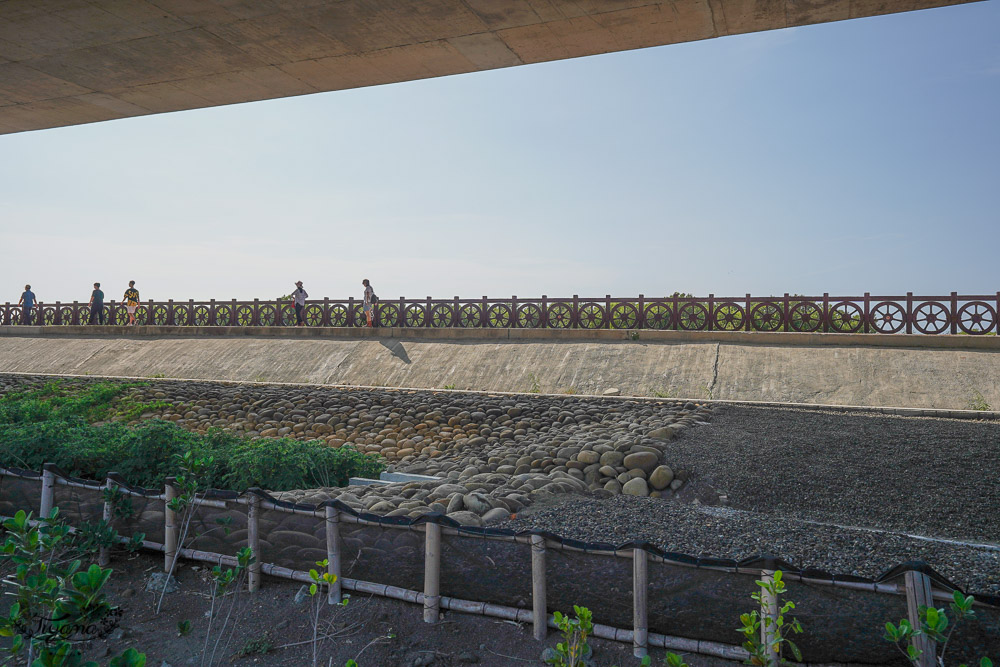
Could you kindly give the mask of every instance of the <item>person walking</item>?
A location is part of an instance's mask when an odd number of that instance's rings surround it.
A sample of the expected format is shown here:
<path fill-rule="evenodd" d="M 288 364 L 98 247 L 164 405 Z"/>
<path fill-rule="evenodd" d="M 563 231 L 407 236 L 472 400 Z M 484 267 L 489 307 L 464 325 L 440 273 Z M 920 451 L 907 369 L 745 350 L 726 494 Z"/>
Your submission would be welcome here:
<path fill-rule="evenodd" d="M 20 298 L 19 303 L 22 307 L 21 320 L 21 325 L 27 325 L 31 323 L 31 319 L 32 309 L 36 302 L 36 298 L 34 294 L 31 290 L 30 284 L 25 285 L 25 289 Z"/>
<path fill-rule="evenodd" d="M 373 289 L 368 279 L 363 279 L 362 283 L 364 287 L 363 308 L 366 318 L 368 327 L 373 327 L 376 323 L 374 315 L 374 307 L 378 302 L 378 298 Z"/>
<path fill-rule="evenodd" d="M 100 283 L 94 283 L 94 289 L 89 303 L 90 313 L 88 324 L 92 325 L 96 323 L 103 325 L 105 324 L 105 315 L 103 306 L 104 298 L 104 294 L 100 287 Z"/>
<path fill-rule="evenodd" d="M 127 325 L 134 326 L 136 323 L 135 315 L 140 299 L 139 291 L 134 287 L 136 281 L 129 281 L 129 287 L 124 293 L 123 300 L 125 303 L 129 320 Z"/>
<path fill-rule="evenodd" d="M 298 280 L 295 284 L 297 288 L 292 294 L 293 297 L 297 323 L 296 326 L 305 326 L 304 313 L 305 300 L 308 298 L 308 294 L 303 288 L 303 282 Z"/>

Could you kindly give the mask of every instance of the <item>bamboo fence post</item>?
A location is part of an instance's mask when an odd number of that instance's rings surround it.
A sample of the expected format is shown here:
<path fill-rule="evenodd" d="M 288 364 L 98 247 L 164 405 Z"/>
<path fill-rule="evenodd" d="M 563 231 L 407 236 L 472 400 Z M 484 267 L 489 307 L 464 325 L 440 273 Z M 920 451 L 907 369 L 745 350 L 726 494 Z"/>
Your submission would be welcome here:
<path fill-rule="evenodd" d="M 326 542 L 328 566 L 328 573 L 336 578 L 329 589 L 328 604 L 340 604 L 342 600 L 341 559 L 340 529 L 339 512 L 335 507 L 329 505 L 325 506 L 326 521 Z"/>
<path fill-rule="evenodd" d="M 177 556 L 177 546 L 179 526 L 177 524 L 177 514 L 169 508 L 169 504 L 177 495 L 177 491 L 174 485 L 177 480 L 173 477 L 167 477 L 165 480 L 165 490 L 164 513 L 165 521 L 164 544 L 164 572 L 170 573 L 173 562 Z"/>
<path fill-rule="evenodd" d="M 259 526 L 260 506 L 260 498 L 251 490 L 248 496 L 248 543 L 253 560 L 249 566 L 248 577 L 248 588 L 250 593 L 254 593 L 259 589 L 261 580 L 261 560 Z"/>
<path fill-rule="evenodd" d="M 765 663 L 766 667 L 774 667 L 780 664 L 779 658 L 772 647 L 776 637 L 778 614 L 778 599 L 766 589 L 761 589 L 761 641 L 765 648 L 767 658 Z M 762 570 L 762 580 L 770 585 L 774 579 L 774 570 Z"/>
<path fill-rule="evenodd" d="M 110 529 L 112 517 L 112 507 L 109 495 L 103 503 L 103 510 L 102 517 L 106 527 Z M 107 567 L 110 561 L 110 550 L 108 546 L 101 546 L 99 550 L 98 559 L 98 564 L 102 567 Z M 109 472 L 104 485 L 105 491 L 110 492 L 113 486 L 113 482 L 111 478 L 112 473 Z"/>
<path fill-rule="evenodd" d="M 440 524 L 429 522 L 425 524 L 425 561 L 424 594 L 424 622 L 429 623 L 437 623 L 439 619 L 440 607 L 440 568 L 441 546 L 441 533 Z"/>
<path fill-rule="evenodd" d="M 54 491 L 55 483 L 54 464 L 46 463 L 43 466 L 39 519 L 47 519 L 51 514 L 54 503 Z"/>
<path fill-rule="evenodd" d="M 648 635 L 648 613 L 647 602 L 648 580 L 648 553 L 642 548 L 633 548 L 633 612 L 634 616 L 633 655 L 639 659 L 647 655 Z"/>
<path fill-rule="evenodd" d="M 912 626 L 920 629 L 920 619 L 919 610 L 920 606 L 929 607 L 934 607 L 932 587 L 930 579 L 926 574 L 916 571 L 907 571 L 904 576 L 907 602 L 908 617 Z M 913 647 L 922 652 L 917 662 L 917 667 L 936 667 L 936 642 L 922 634 L 911 639 Z"/>
<path fill-rule="evenodd" d="M 531 534 L 532 595 L 533 611 L 533 635 L 535 639 L 541 641 L 545 639 L 547 635 L 546 567 L 546 548 L 545 539 L 543 535 Z"/>

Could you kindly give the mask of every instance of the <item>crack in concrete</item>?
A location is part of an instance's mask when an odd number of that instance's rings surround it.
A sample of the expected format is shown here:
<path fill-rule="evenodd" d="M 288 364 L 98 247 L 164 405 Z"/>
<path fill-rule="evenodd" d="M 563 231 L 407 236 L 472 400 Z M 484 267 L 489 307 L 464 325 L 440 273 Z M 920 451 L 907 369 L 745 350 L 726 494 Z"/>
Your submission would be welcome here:
<path fill-rule="evenodd" d="M 718 376 L 718 367 L 721 343 L 716 344 L 715 356 L 713 364 L 713 377 L 708 389 L 708 398 L 710 399 L 714 398 L 714 392 Z"/>

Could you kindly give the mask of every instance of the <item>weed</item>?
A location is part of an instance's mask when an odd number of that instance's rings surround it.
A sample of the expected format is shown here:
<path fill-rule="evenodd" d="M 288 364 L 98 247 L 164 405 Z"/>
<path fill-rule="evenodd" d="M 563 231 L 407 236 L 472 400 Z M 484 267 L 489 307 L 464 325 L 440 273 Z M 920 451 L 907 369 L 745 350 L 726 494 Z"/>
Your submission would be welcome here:
<path fill-rule="evenodd" d="M 251 655 L 260 655 L 268 653 L 275 648 L 270 634 L 265 632 L 263 635 L 247 641 L 237 654 L 240 657 L 245 657 Z"/>
<path fill-rule="evenodd" d="M 178 637 L 182 637 L 186 636 L 190 633 L 192 628 L 192 624 L 190 620 L 185 619 L 177 622 L 177 627 Z"/>
<path fill-rule="evenodd" d="M 670 399 L 679 397 L 674 387 L 670 387 L 666 391 L 660 390 L 653 391 L 653 395 L 658 398 L 665 398 Z"/>
<path fill-rule="evenodd" d="M 528 379 L 530 383 L 530 387 L 527 393 L 540 393 L 540 383 L 538 377 L 533 373 L 528 373 Z"/>
<path fill-rule="evenodd" d="M 571 386 L 566 388 L 565 388 L 562 393 L 569 395 L 574 395 L 578 393 L 576 388 Z"/>
<path fill-rule="evenodd" d="M 636 341 L 640 339 L 640 333 L 637 331 L 628 331 L 626 334 L 626 340 Z"/>
<path fill-rule="evenodd" d="M 162 378 L 166 377 L 164 373 L 156 373 L 149 376 L 148 377 L 152 379 Z"/>
<path fill-rule="evenodd" d="M 985 399 L 981 392 L 974 389 L 972 395 L 967 404 L 967 409 L 978 411 L 987 411 L 991 410 L 991 406 Z"/>
<path fill-rule="evenodd" d="M 452 390 L 456 389 L 456 385 L 455 384 L 451 384 L 449 385 L 445 385 L 443 388 L 443 389 L 448 390 Z"/>

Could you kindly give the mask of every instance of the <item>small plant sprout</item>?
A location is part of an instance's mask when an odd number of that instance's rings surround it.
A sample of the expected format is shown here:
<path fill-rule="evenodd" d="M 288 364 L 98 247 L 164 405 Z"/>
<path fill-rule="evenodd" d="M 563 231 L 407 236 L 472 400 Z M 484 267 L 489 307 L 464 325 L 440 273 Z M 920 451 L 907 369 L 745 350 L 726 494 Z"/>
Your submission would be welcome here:
<path fill-rule="evenodd" d="M 313 662 L 314 667 L 319 666 L 318 657 L 319 644 L 318 633 L 320 613 L 324 605 L 324 600 L 329 598 L 329 593 L 332 586 L 337 580 L 337 576 L 326 571 L 321 574 L 315 569 L 310 569 L 309 574 L 312 581 L 309 585 L 309 594 L 312 599 L 311 619 L 313 630 L 312 644 Z M 315 563 L 320 568 L 326 570 L 329 564 L 328 558 Z M 348 600 L 344 599 L 338 606 L 344 606 L 348 605 Z M 326 590 L 324 595 L 324 586 Z"/>
<path fill-rule="evenodd" d="M 555 655 L 547 660 L 548 664 L 554 667 L 582 667 L 584 659 L 588 652 L 588 644 L 587 639 L 593 630 L 592 613 L 588 608 L 574 605 L 575 618 L 571 618 L 558 611 L 554 612 L 554 621 L 562 635 L 563 641 L 559 642 L 554 649 Z"/>
<path fill-rule="evenodd" d="M 680 656 L 669 651 L 663 659 L 662 664 L 666 667 L 690 667 Z M 648 655 L 643 657 L 639 667 L 651 667 L 652 663 L 652 658 Z"/>
<path fill-rule="evenodd" d="M 896 625 L 890 622 L 886 622 L 884 639 L 894 644 L 907 660 L 915 666 L 919 665 L 922 651 L 913 645 L 912 639 L 921 636 L 925 636 L 937 643 L 939 647 L 936 662 L 941 667 L 945 667 L 945 656 L 951 637 L 961 621 L 974 618 L 975 614 L 973 607 L 975 600 L 973 596 L 966 596 L 957 590 L 953 592 L 953 599 L 949 606 L 954 619 L 950 621 L 945 609 L 922 606 L 918 608 L 919 620 L 919 627 L 914 628 L 909 620 L 903 619 Z M 979 667 L 993 667 L 992 661 L 986 656 L 979 661 Z"/>
<path fill-rule="evenodd" d="M 786 619 L 786 614 L 795 608 L 795 603 L 789 600 L 782 603 L 779 597 L 787 591 L 781 571 L 777 569 L 771 577 L 755 581 L 759 589 L 750 596 L 759 604 L 759 609 L 741 615 L 740 620 L 743 626 L 737 630 L 744 635 L 745 640 L 742 645 L 749 653 L 747 664 L 763 667 L 770 667 L 781 664 L 783 646 L 787 645 L 797 660 L 801 662 L 802 658 L 799 648 L 787 635 L 801 633 L 803 629 L 797 618 Z M 778 608 L 776 618 L 768 613 L 768 608 L 772 604 Z"/>

